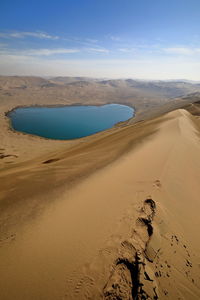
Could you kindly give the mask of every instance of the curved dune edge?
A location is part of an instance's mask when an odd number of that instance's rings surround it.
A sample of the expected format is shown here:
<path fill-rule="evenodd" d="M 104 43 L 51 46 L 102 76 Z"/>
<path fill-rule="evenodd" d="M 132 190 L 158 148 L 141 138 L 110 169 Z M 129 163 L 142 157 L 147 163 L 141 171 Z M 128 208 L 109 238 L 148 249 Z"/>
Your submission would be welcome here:
<path fill-rule="evenodd" d="M 199 134 L 200 127 L 197 119 L 185 110 L 177 110 L 155 119 L 117 129 L 82 145 L 75 145 L 71 148 L 55 151 L 47 156 L 42 156 L 6 169 L 0 173 L 1 203 L 1 237 L 0 288 L 3 299 L 119 299 L 200 299 L 200 259 L 198 255 L 200 248 L 200 241 L 198 237 L 198 229 L 200 225 L 199 212 L 200 207 L 199 196 L 199 180 L 200 174 L 199 153 L 200 149 Z"/>

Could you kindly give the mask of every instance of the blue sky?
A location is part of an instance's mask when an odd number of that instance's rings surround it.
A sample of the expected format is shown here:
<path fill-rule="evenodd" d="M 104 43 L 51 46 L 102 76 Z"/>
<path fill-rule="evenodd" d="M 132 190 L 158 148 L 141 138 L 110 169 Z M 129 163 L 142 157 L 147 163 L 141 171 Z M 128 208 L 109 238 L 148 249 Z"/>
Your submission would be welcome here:
<path fill-rule="evenodd" d="M 200 0 L 87 0 L 72 0 L 44 1 L 1 0 L 0 5 L 0 74 L 5 75 L 77 76 L 105 77 L 118 78 L 165 79 L 175 79 L 180 78 L 200 80 Z"/>

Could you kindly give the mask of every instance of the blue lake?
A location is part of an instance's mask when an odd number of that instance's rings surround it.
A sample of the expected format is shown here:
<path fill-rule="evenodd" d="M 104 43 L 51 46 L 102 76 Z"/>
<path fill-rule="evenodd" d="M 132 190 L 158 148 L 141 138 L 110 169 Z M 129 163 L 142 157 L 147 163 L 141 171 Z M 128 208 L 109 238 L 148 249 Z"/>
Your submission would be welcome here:
<path fill-rule="evenodd" d="M 109 105 L 97 106 L 73 106 L 51 107 L 31 107 L 17 108 L 9 113 L 8 116 L 11 120 L 12 127 L 18 131 L 52 139 L 64 140 L 80 138 L 91 135 L 109 128 L 113 127 L 116 123 L 130 119 L 134 114 L 134 109 L 126 105 L 114 104 L 107 104 Z"/>

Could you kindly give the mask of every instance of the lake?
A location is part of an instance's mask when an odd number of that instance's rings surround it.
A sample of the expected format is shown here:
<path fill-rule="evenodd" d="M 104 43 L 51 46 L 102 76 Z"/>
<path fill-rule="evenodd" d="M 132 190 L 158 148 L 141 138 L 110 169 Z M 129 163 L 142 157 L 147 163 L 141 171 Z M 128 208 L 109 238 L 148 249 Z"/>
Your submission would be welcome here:
<path fill-rule="evenodd" d="M 8 113 L 8 117 L 10 118 L 12 126 L 15 130 L 25 133 L 31 134 L 51 139 L 66 140 L 79 138 L 91 135 L 110 128 L 119 122 L 129 120 L 134 114 L 134 109 L 126 105 L 114 104 L 108 104 L 101 106 L 72 106 L 50 107 L 29 107 L 17 108 Z"/>

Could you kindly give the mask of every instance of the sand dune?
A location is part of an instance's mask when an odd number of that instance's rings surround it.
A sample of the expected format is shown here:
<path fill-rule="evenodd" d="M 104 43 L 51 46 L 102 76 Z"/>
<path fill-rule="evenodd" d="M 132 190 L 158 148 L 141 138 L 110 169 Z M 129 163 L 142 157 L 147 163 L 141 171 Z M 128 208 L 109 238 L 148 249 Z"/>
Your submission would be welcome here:
<path fill-rule="evenodd" d="M 2 169 L 0 176 L 1 217 L 0 268 L 0 298 L 5 300 L 16 299 L 124 299 L 200 299 L 200 243 L 198 231 L 200 224 L 199 212 L 200 208 L 199 196 L 200 164 L 199 160 L 200 144 L 200 121 L 186 110 L 177 110 L 154 119 L 109 130 L 83 142 L 58 149 L 54 148 L 49 155 L 41 154 L 30 161 L 20 162 Z"/>

